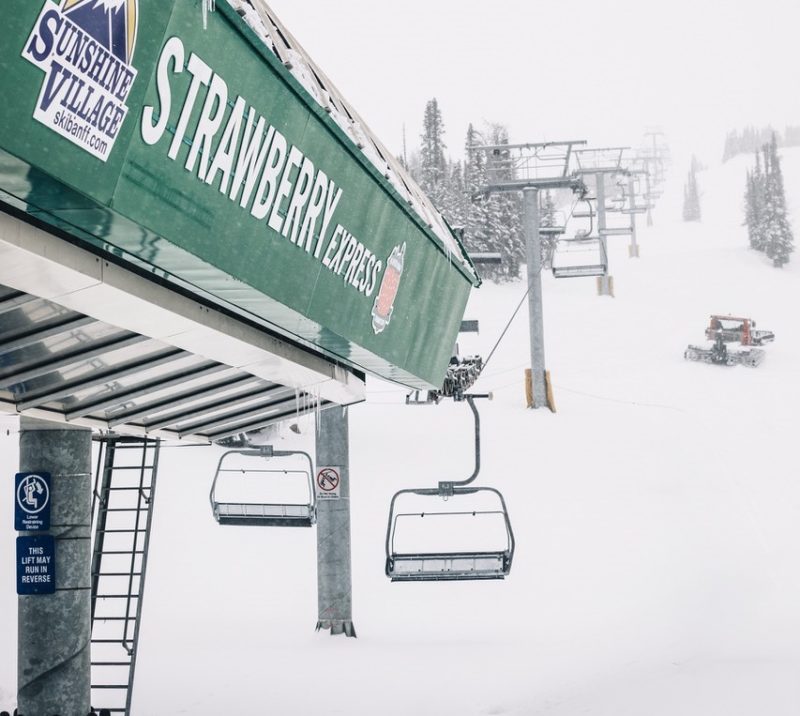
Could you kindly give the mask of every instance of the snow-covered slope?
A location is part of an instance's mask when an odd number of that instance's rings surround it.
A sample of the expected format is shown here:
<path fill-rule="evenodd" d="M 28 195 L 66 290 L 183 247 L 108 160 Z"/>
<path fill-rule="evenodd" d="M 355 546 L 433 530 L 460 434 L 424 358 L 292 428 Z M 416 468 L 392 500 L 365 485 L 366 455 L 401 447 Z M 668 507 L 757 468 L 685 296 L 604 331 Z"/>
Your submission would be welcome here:
<path fill-rule="evenodd" d="M 610 238 L 616 299 L 596 297 L 592 279 L 544 280 L 547 365 L 552 372 L 558 413 L 525 410 L 522 373 L 528 359 L 527 319 L 523 308 L 476 388 L 494 392 L 495 401 L 480 403 L 484 441 L 480 482 L 500 488 L 506 497 L 517 537 L 517 558 L 508 581 L 481 583 L 391 584 L 382 574 L 387 508 L 394 490 L 468 476 L 471 470 L 471 421 L 466 405 L 408 408 L 399 389 L 370 382 L 368 403 L 350 409 L 355 639 L 316 635 L 315 533 L 311 530 L 219 528 L 211 517 L 206 496 L 218 450 L 169 448 L 163 458 L 133 713 L 150 715 L 236 713 L 469 716 L 481 714 L 643 716 L 794 716 L 800 707 L 800 575 L 800 487 L 795 468 L 800 393 L 800 336 L 796 312 L 800 297 L 800 255 L 781 271 L 747 248 L 741 208 L 747 157 L 699 174 L 704 221 L 691 225 L 680 222 L 681 177 L 668 187 L 649 230 L 640 218 L 641 259 L 627 259 L 626 238 Z M 701 342 L 709 313 L 747 314 L 778 335 L 760 369 L 726 368 L 685 362 L 681 356 L 688 342 Z M 11 490 L 0 490 L 1 531 L 0 598 L 0 707 L 12 705 L 15 676 Z M 522 283 L 475 291 L 466 317 L 481 319 L 481 334 L 463 338 L 462 352 L 488 352 L 525 289 Z M 800 234 L 800 151 L 783 151 L 788 199 Z M 0 448 L 8 482 L 16 464 L 15 437 L 1 433 Z M 284 438 L 309 445 L 313 423 L 306 421 L 303 435 Z"/>

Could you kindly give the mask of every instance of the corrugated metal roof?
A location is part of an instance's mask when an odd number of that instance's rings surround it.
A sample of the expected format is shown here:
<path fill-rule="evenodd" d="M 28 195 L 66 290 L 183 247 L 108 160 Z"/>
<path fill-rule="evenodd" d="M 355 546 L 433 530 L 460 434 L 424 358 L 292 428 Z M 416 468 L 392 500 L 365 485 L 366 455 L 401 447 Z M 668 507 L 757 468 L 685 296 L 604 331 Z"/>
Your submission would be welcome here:
<path fill-rule="evenodd" d="M 66 422 L 78 420 L 95 428 L 172 438 L 214 441 L 256 429 L 333 404 L 328 401 L 192 353 L 154 339 L 110 325 L 55 303 L 0 285 L 0 408 Z"/>

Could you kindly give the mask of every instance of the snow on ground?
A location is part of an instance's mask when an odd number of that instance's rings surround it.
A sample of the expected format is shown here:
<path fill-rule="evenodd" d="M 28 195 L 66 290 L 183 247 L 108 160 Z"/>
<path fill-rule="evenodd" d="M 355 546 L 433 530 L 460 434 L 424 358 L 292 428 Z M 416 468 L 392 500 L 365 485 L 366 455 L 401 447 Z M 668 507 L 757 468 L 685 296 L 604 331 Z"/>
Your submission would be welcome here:
<path fill-rule="evenodd" d="M 781 271 L 747 248 L 741 206 L 747 157 L 701 173 L 703 223 L 681 223 L 682 172 L 677 170 L 648 230 L 640 217 L 641 259 L 627 259 L 626 238 L 610 238 L 616 299 L 596 297 L 593 279 L 544 280 L 547 365 L 552 372 L 558 413 L 525 410 L 521 375 L 528 357 L 527 316 L 523 308 L 476 388 L 494 392 L 495 400 L 481 403 L 484 463 L 479 481 L 503 490 L 518 541 L 512 575 L 505 582 L 392 584 L 382 575 L 388 501 L 397 489 L 468 476 L 472 468 L 470 415 L 465 404 L 407 408 L 401 389 L 371 381 L 368 403 L 350 408 L 355 640 L 316 634 L 315 533 L 311 530 L 220 528 L 211 517 L 207 496 L 218 450 L 173 448 L 163 454 L 134 702 L 136 715 L 237 713 L 470 716 L 484 715 L 611 716 L 794 716 L 800 707 L 800 488 L 794 468 L 800 395 L 800 335 L 795 331 L 800 294 L 800 254 Z M 749 315 L 778 336 L 758 370 L 687 363 L 681 356 L 688 342 L 701 342 L 709 313 Z M 481 319 L 481 334 L 462 339 L 462 352 L 488 352 L 525 289 L 521 283 L 475 291 L 466 317 Z M 15 680 L 15 599 L 11 557 L 0 563 L 0 626 L 0 706 L 11 706 Z M 800 151 L 786 149 L 783 169 L 800 239 Z M 12 555 L 11 489 L 0 490 L 1 551 Z M 16 436 L 0 433 L 4 473 L 14 473 Z M 314 422 L 306 418 L 302 437 L 288 433 L 282 444 L 309 444 Z"/>

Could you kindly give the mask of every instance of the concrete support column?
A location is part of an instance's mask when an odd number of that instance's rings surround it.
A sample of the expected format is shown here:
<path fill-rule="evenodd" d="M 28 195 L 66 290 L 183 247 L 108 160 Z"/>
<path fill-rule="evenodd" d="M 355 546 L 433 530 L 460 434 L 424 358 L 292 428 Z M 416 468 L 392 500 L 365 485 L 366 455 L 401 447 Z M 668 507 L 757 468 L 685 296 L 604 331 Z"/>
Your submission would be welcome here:
<path fill-rule="evenodd" d="M 529 286 L 528 298 L 529 310 L 531 370 L 533 401 L 533 408 L 545 407 L 547 403 L 545 377 L 545 363 L 541 271 L 541 252 L 539 228 L 539 207 L 538 188 L 524 188 L 523 193 L 523 231 L 526 242 L 527 269 Z"/>
<path fill-rule="evenodd" d="M 630 198 L 630 207 L 631 209 L 630 220 L 631 242 L 629 246 L 629 257 L 634 258 L 639 258 L 639 247 L 637 242 L 636 229 L 636 214 L 632 212 L 636 204 L 636 199 L 634 179 L 633 173 L 628 176 L 628 195 Z"/>
<path fill-rule="evenodd" d="M 608 262 L 608 255 L 607 238 L 605 234 L 606 224 L 605 189 L 605 174 L 599 171 L 595 176 L 597 213 L 598 225 L 598 232 L 602 246 L 602 250 Z M 598 277 L 597 285 L 598 287 L 598 295 L 604 295 L 613 296 L 613 279 L 608 272 L 606 275 Z"/>
<path fill-rule="evenodd" d="M 321 411 L 316 438 L 316 460 L 317 472 L 324 467 L 334 467 L 339 475 L 338 499 L 318 499 L 317 510 L 317 551 L 318 615 L 317 630 L 330 630 L 331 634 L 345 634 L 352 637 L 356 636 L 352 618 L 351 534 L 350 521 L 349 458 L 349 435 L 347 410 L 339 405 Z"/>
<path fill-rule="evenodd" d="M 20 472 L 46 471 L 51 473 L 51 530 L 55 543 L 56 590 L 52 595 L 22 595 L 18 597 L 18 712 L 24 716 L 86 716 L 90 709 L 90 618 L 91 596 L 90 586 L 91 474 L 91 430 L 22 417 L 20 431 Z"/>

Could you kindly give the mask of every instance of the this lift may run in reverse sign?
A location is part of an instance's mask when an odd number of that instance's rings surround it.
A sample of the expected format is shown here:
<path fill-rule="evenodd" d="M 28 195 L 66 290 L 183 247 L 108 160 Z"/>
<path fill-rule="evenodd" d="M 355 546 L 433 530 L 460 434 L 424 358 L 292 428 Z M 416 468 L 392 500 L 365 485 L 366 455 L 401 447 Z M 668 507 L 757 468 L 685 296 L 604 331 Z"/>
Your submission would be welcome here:
<path fill-rule="evenodd" d="M 339 467 L 325 466 L 327 467 L 320 467 L 317 471 L 315 483 L 316 483 L 316 495 L 318 500 L 340 499 L 340 487 L 341 483 Z"/>

